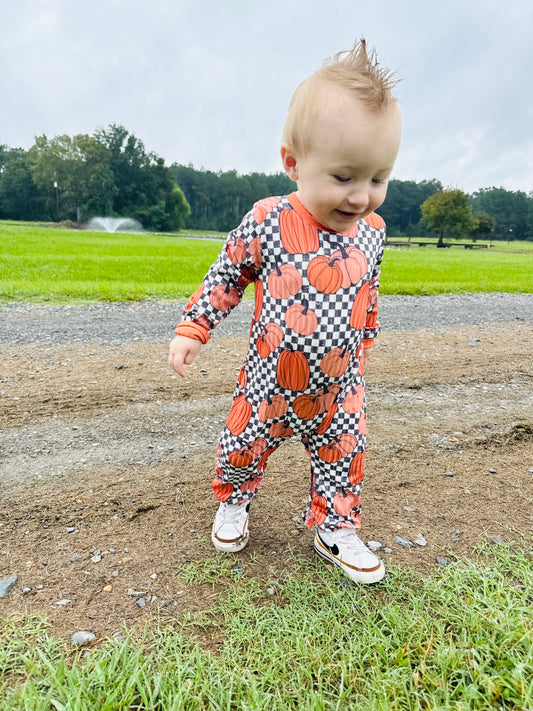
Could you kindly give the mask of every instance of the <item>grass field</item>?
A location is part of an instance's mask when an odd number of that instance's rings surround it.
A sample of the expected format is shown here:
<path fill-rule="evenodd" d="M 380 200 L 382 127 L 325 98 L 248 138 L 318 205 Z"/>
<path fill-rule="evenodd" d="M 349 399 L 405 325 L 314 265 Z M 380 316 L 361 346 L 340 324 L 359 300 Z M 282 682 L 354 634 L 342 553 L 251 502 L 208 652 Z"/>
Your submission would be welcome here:
<path fill-rule="evenodd" d="M 141 637 L 127 636 L 84 652 L 70 651 L 47 635 L 45 622 L 35 618 L 0 622 L 0 690 L 3 711 L 19 709 L 70 711 L 144 709 L 167 711 L 190 709 L 360 710 L 471 709 L 531 709 L 533 682 L 531 591 L 533 587 L 533 572 L 523 551 L 508 545 L 481 549 L 473 561 L 451 565 L 432 578 L 423 578 L 412 571 L 390 568 L 386 581 L 376 586 L 352 586 L 321 566 L 295 560 L 295 575 L 279 582 L 278 595 L 266 602 L 263 584 L 255 579 L 240 578 L 231 571 L 235 560 L 221 555 L 181 568 L 177 573 L 191 586 L 227 581 L 215 607 Z"/>
<path fill-rule="evenodd" d="M 185 299 L 195 290 L 220 249 L 222 242 L 212 239 L 189 239 L 165 235 L 135 234 L 115 234 L 62 230 L 30 225 L 0 222 L 0 301 L 18 301 L 64 303 L 81 303 L 100 300 L 117 301 L 152 299 Z M 503 291 L 512 293 L 533 292 L 533 249 L 519 253 L 510 252 L 506 249 L 466 250 L 460 248 L 441 250 L 430 248 L 388 249 L 384 258 L 381 293 L 426 295 L 453 292 L 482 292 Z M 197 233 L 193 235 L 214 237 L 218 233 Z"/>

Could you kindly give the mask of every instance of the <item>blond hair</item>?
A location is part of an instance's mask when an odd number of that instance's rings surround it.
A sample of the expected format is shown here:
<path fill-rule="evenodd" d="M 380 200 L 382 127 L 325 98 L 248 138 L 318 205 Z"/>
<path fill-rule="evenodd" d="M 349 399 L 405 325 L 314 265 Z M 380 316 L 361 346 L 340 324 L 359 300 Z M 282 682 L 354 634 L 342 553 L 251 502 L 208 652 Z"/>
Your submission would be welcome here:
<path fill-rule="evenodd" d="M 294 93 L 290 103 L 283 133 L 283 143 L 291 148 L 300 158 L 310 150 L 314 123 L 321 109 L 320 101 L 325 85 L 337 88 L 358 99 L 370 110 L 379 111 L 396 102 L 392 91 L 398 80 L 393 72 L 379 65 L 375 50 L 367 51 L 366 41 L 362 39 L 355 43 L 352 49 L 339 52 L 325 61 L 321 68 L 301 83 Z"/>

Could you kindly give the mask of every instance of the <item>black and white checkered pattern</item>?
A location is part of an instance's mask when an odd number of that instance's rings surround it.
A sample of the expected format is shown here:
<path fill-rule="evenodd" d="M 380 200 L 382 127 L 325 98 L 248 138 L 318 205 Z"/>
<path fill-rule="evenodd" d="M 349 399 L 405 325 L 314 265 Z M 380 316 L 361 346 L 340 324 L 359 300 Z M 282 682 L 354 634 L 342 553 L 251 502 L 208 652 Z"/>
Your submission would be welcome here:
<path fill-rule="evenodd" d="M 263 284 L 262 311 L 257 321 L 252 325 L 249 349 L 245 364 L 247 379 L 244 389 L 238 382 L 234 396 L 244 395 L 252 407 L 252 415 L 243 432 L 235 437 L 226 427 L 220 436 L 219 478 L 233 485 L 233 493 L 226 501 L 234 503 L 250 499 L 254 494 L 243 484 L 261 475 L 257 465 L 264 466 L 265 458 L 256 452 L 254 460 L 248 467 L 233 467 L 228 458 L 231 453 L 264 441 L 264 450 L 274 450 L 284 439 L 269 435 L 269 429 L 276 420 L 260 421 L 258 414 L 260 403 L 276 395 L 282 395 L 288 404 L 288 411 L 280 420 L 305 440 L 311 454 L 312 490 L 328 501 L 328 515 L 323 525 L 331 529 L 344 525 L 354 525 L 354 515 L 342 517 L 333 509 L 333 500 L 336 494 L 345 490 L 360 494 L 361 484 L 351 485 L 349 479 L 350 464 L 355 454 L 365 450 L 366 434 L 360 431 L 362 419 L 366 424 L 365 407 L 357 414 L 348 414 L 340 405 L 351 386 L 365 384 L 359 369 L 362 338 L 373 338 L 379 330 L 378 326 L 356 330 L 350 326 L 350 315 L 354 301 L 362 285 L 369 281 L 373 287 L 372 294 L 376 295 L 385 233 L 384 228 L 373 228 L 363 220 L 358 222 L 357 234 L 341 234 L 318 230 L 320 244 L 315 252 L 291 254 L 284 248 L 280 232 L 280 216 L 283 211 L 294 209 L 287 197 L 281 197 L 273 207 L 273 200 L 261 201 L 246 215 L 239 228 L 230 233 L 228 241 L 241 236 L 247 247 L 246 258 L 241 264 L 233 264 L 224 248 L 204 279 L 204 290 L 196 305 L 186 314 L 186 318 L 194 321 L 204 316 L 213 328 L 229 313 L 215 308 L 210 301 L 210 294 L 217 285 L 232 285 L 242 294 L 243 289 L 239 282 L 243 270 L 254 270 L 255 278 Z M 364 253 L 367 263 L 367 271 L 358 283 L 329 294 L 320 293 L 308 280 L 307 271 L 310 261 L 319 255 L 329 257 L 339 249 L 357 246 Z M 300 419 L 291 407 L 295 399 L 303 394 L 315 394 L 336 382 L 340 387 L 336 400 L 338 409 L 327 431 L 321 435 L 315 432 L 326 415 L 322 412 L 310 421 Z M 310 374 L 307 389 L 295 392 L 281 387 L 277 380 L 277 363 L 282 350 L 299 351 L 307 358 Z M 275 298 L 269 287 L 269 277 L 279 266 L 291 264 L 302 277 L 302 285 L 298 292 L 285 298 Z M 309 336 L 296 333 L 285 322 L 286 311 L 291 305 L 306 303 L 316 314 L 318 322 L 316 330 Z M 337 462 L 328 464 L 318 456 L 318 450 L 342 433 L 352 433 L 358 438 L 355 449 Z M 338 378 L 325 375 L 319 366 L 323 358 L 333 348 L 347 350 L 351 355 L 349 366 L 345 373 Z M 259 354 L 255 343 L 270 322 L 283 328 L 282 342 L 265 358 Z M 251 240 L 258 237 L 261 241 L 262 266 L 257 270 L 249 248 Z M 266 210 L 257 212 L 257 207 L 267 204 L 267 215 L 262 219 Z"/>

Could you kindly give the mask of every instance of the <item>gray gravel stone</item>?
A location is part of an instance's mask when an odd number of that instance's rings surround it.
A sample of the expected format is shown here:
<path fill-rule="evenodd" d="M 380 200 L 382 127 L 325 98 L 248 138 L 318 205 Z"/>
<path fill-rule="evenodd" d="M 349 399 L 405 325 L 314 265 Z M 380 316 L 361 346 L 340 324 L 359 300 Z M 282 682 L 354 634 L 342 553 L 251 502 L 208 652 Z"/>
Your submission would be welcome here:
<path fill-rule="evenodd" d="M 71 644 L 76 646 L 80 646 L 89 642 L 95 639 L 96 637 L 95 633 L 84 631 L 79 631 L 72 636 L 71 640 Z"/>
<path fill-rule="evenodd" d="M 382 548 L 382 544 L 378 541 L 371 540 L 367 542 L 367 545 L 370 550 L 374 552 L 381 549 Z"/>
<path fill-rule="evenodd" d="M 413 545 L 412 541 L 404 537 L 398 536 L 395 537 L 395 542 L 399 544 L 401 546 L 405 548 L 409 548 Z"/>
<path fill-rule="evenodd" d="M 18 580 L 18 576 L 15 574 L 13 574 L 8 577 L 0 580 L 0 598 L 5 598 L 11 591 L 16 584 Z"/>
<path fill-rule="evenodd" d="M 169 341 L 176 325 L 181 320 L 184 302 L 146 302 L 100 303 L 82 306 L 60 306 L 9 304 L 0 307 L 0 342 L 13 345 L 38 342 L 53 345 L 71 342 L 86 342 L 88 333 L 92 333 L 96 342 L 118 345 L 132 340 L 132 333 L 139 341 Z M 450 294 L 435 296 L 380 296 L 380 322 L 383 330 L 413 330 L 423 328 L 435 330 L 454 325 L 478 325 L 494 322 L 508 322 L 512 320 L 533 322 L 533 294 L 514 294 L 492 293 L 488 294 Z M 254 306 L 253 301 L 243 301 L 215 331 L 214 335 L 248 335 Z"/>

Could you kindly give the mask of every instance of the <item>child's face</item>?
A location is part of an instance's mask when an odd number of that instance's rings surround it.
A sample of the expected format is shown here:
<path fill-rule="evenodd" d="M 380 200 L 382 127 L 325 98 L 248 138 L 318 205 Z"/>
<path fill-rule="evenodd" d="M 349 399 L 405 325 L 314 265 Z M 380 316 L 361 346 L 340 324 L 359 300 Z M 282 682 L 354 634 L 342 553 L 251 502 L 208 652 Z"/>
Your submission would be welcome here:
<path fill-rule="evenodd" d="M 306 208 L 323 226 L 332 231 L 343 232 L 350 229 L 356 222 L 372 212 L 382 204 L 385 198 L 389 179 L 399 147 L 401 130 L 401 120 L 398 106 L 394 104 L 376 112 L 371 111 L 359 101 L 330 87 L 321 98 L 325 101 L 325 109 L 317 119 L 314 128 L 311 150 L 303 157 L 298 158 L 287 145 L 282 146 L 282 158 L 285 169 L 290 178 L 297 182 L 299 199 Z"/>

